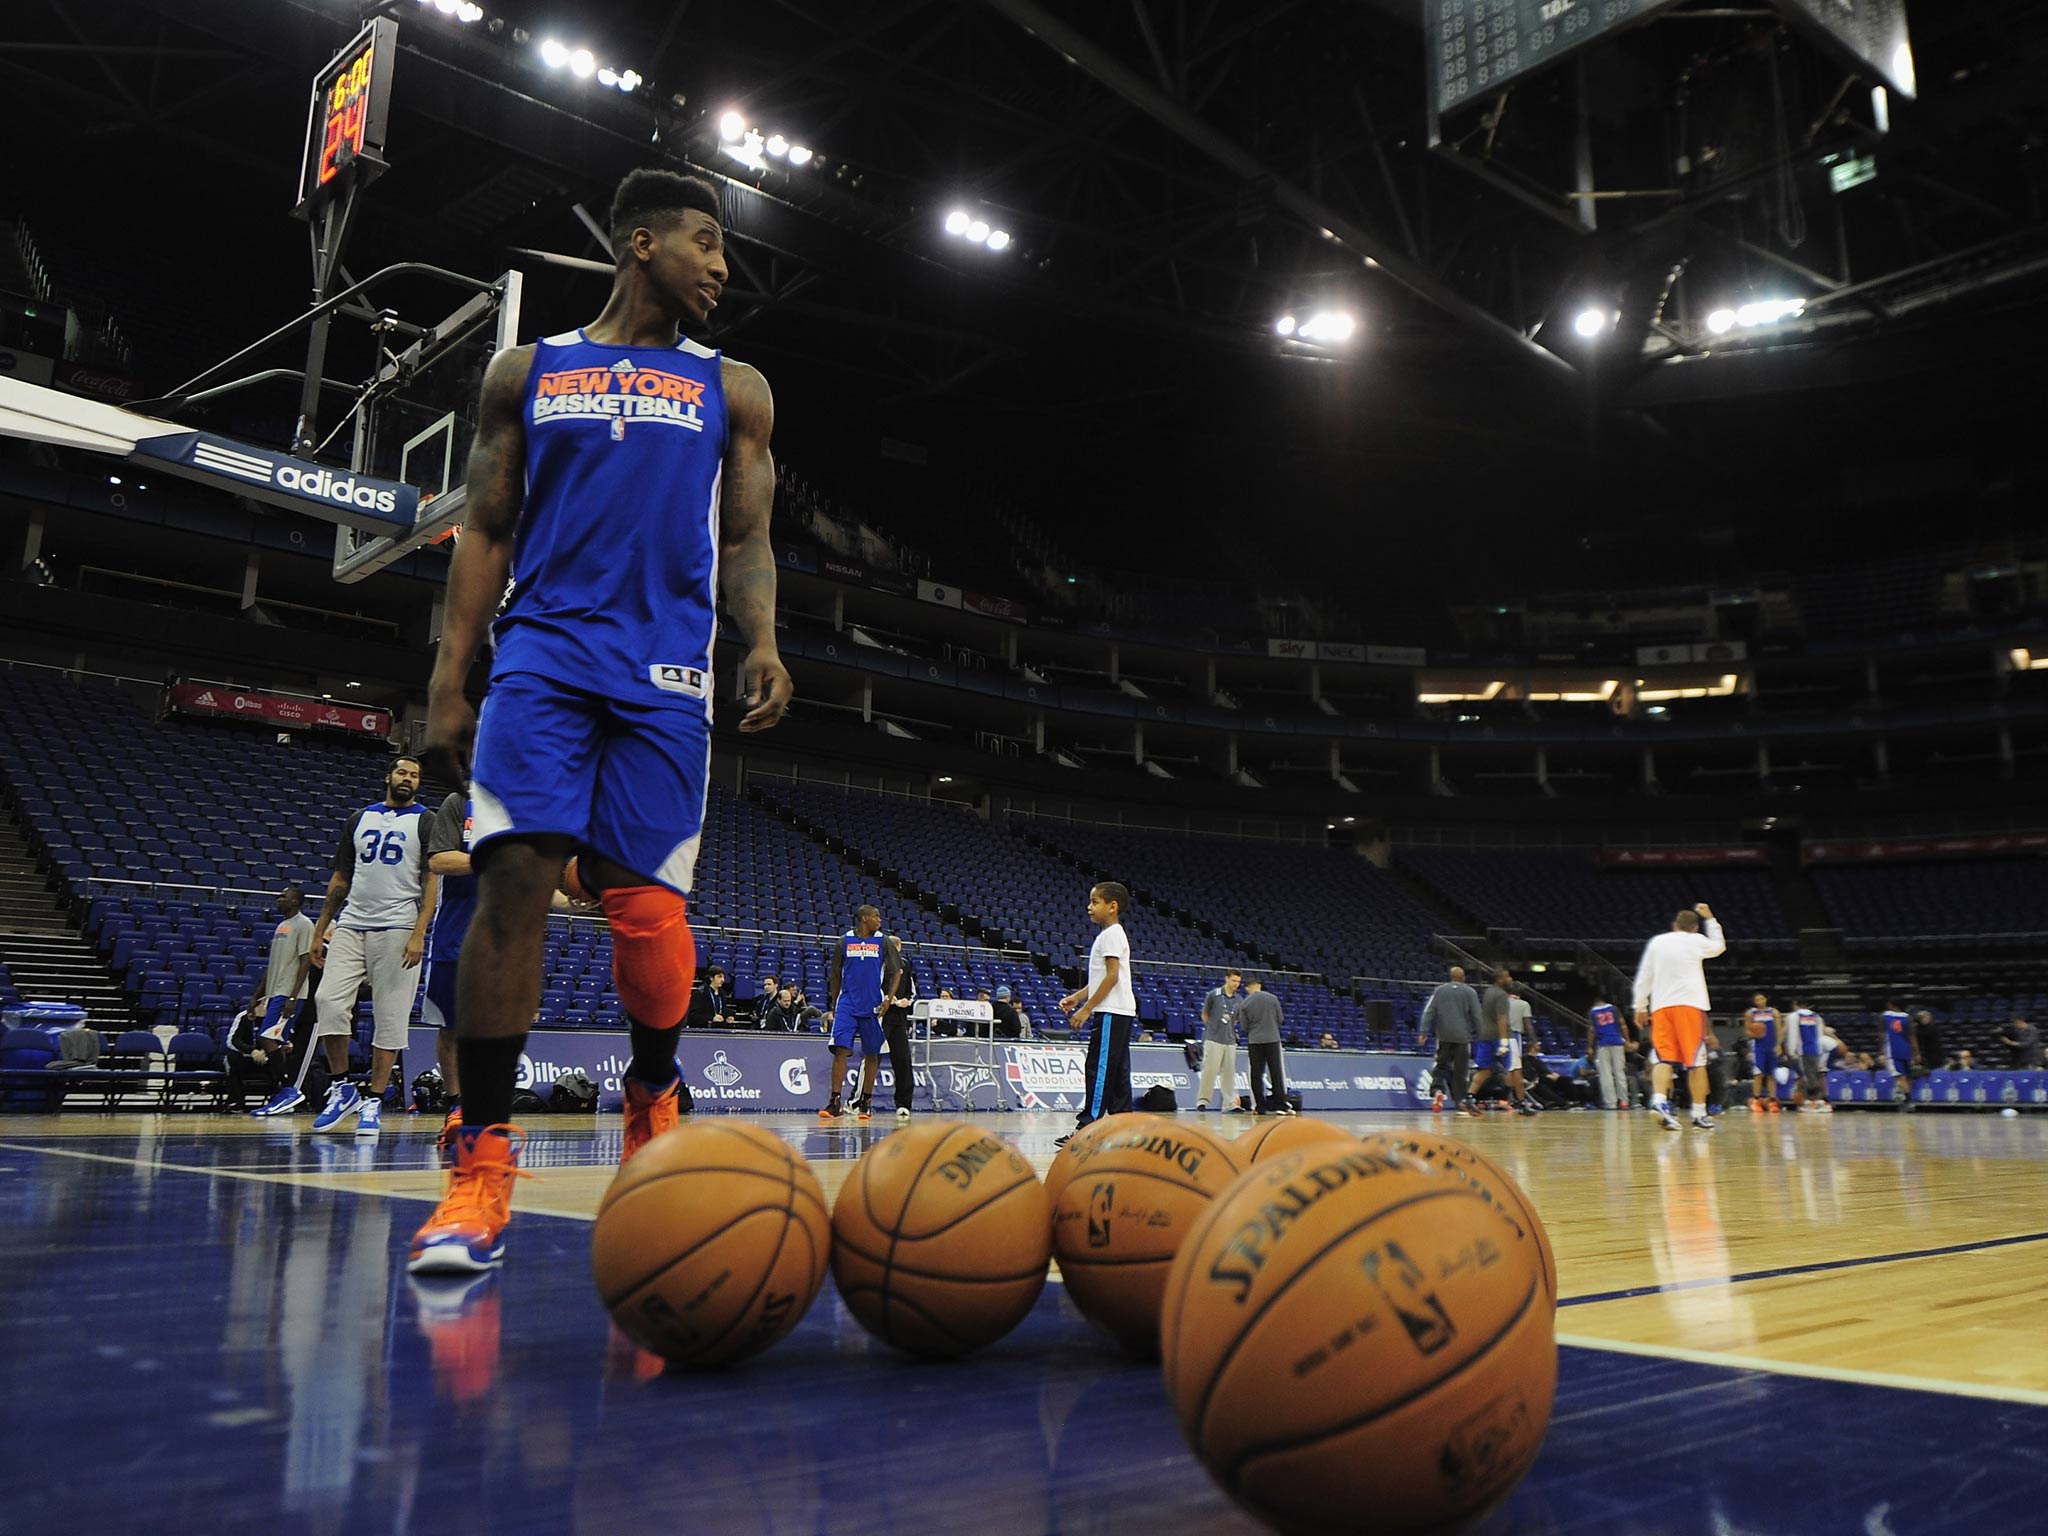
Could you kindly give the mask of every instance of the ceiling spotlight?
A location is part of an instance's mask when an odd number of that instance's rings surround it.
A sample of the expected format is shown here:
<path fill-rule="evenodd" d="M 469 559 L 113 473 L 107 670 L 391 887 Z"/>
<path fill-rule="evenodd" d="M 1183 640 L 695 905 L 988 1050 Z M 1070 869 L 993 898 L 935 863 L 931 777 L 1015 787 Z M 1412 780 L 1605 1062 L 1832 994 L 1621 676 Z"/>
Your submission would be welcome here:
<path fill-rule="evenodd" d="M 948 234 L 958 236 L 966 232 L 970 223 L 970 216 L 962 210 L 954 210 L 948 214 L 944 224 L 944 229 Z"/>
<path fill-rule="evenodd" d="M 570 57 L 570 67 L 573 73 L 580 78 L 589 78 L 595 73 L 596 65 L 594 56 L 589 49 L 577 49 Z"/>
<path fill-rule="evenodd" d="M 456 7 L 456 14 L 459 21 L 465 24 L 472 24 L 482 19 L 484 15 L 482 7 L 468 0 L 464 0 Z"/>
<path fill-rule="evenodd" d="M 458 9 L 461 0 L 433 0 L 434 8 L 445 15 L 454 15 Z"/>
<path fill-rule="evenodd" d="M 555 39 L 544 39 L 539 46 L 539 52 L 543 63 L 552 68 L 561 68 L 569 62 L 570 55 L 568 50 Z"/>
<path fill-rule="evenodd" d="M 1290 314 L 1281 316 L 1275 323 L 1275 333 L 1284 338 L 1293 336 L 1297 329 L 1297 321 L 1295 316 Z"/>
<path fill-rule="evenodd" d="M 788 147 L 787 158 L 790 164 L 796 166 L 802 166 L 810 162 L 813 158 L 813 152 L 805 146 L 792 144 Z"/>
<path fill-rule="evenodd" d="M 1737 323 L 1736 312 L 1728 309 L 1718 309 L 1709 314 L 1706 321 L 1709 331 L 1716 335 L 1726 335 Z"/>
<path fill-rule="evenodd" d="M 728 143 L 739 141 L 744 135 L 746 128 L 745 120 L 739 113 L 730 111 L 722 115 L 719 121 L 719 131 L 721 140 Z"/>
<path fill-rule="evenodd" d="M 965 238 L 972 243 L 980 243 L 987 240 L 991 232 L 990 227 L 986 221 L 977 219 L 968 224 L 964 233 Z"/>
<path fill-rule="evenodd" d="M 1357 323 L 1354 317 L 1344 311 L 1332 312 L 1317 312 L 1304 321 L 1295 322 L 1292 316 L 1282 317 L 1293 326 L 1291 333 L 1276 326 L 1276 331 L 1283 336 L 1291 334 L 1296 339 L 1316 343 L 1341 343 L 1349 340 L 1355 332 Z"/>
<path fill-rule="evenodd" d="M 999 251 L 1010 245 L 1011 237 L 1007 231 L 999 229 L 994 229 L 989 233 L 986 243 L 988 249 L 992 251 Z"/>
<path fill-rule="evenodd" d="M 631 93 L 644 83 L 644 79 L 635 71 L 629 69 L 621 73 L 618 79 L 618 90 L 627 93 Z"/>
<path fill-rule="evenodd" d="M 597 77 L 600 84 L 609 87 L 615 86 L 618 82 L 618 75 L 608 67 L 598 69 Z"/>
<path fill-rule="evenodd" d="M 1574 321 L 1573 328 L 1580 337 L 1591 340 L 1598 337 L 1606 330 L 1608 322 L 1607 314 L 1597 309 L 1589 308 L 1580 312 Z"/>
<path fill-rule="evenodd" d="M 770 156 L 780 158 L 787 153 L 789 146 L 789 141 L 782 135 L 778 133 L 770 136 L 766 141 L 765 146 L 766 151 Z"/>
<path fill-rule="evenodd" d="M 1774 324 L 1782 320 L 1799 317 L 1805 311 L 1804 299 L 1754 301 L 1735 310 L 1736 321 L 1746 327 Z"/>

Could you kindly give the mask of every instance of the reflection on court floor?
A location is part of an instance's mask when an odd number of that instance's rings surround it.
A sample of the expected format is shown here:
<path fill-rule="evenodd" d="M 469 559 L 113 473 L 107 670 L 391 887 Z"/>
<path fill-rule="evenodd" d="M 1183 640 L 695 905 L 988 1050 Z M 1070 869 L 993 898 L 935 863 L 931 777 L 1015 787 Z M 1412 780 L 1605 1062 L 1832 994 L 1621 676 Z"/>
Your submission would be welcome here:
<path fill-rule="evenodd" d="M 611 1332 L 588 1281 L 588 1223 L 618 1154 L 617 1121 L 536 1127 L 510 1262 L 500 1276 L 427 1287 L 404 1276 L 403 1243 L 439 1184 L 425 1127 L 359 1143 L 233 1120 L 75 1117 L 0 1120 L 0 1248 L 11 1299 L 0 1349 L 17 1416 L 0 1443 L 0 1532 L 143 1529 L 444 1531 L 452 1520 L 513 1531 L 614 1531 L 657 1518 L 683 1529 L 732 1532 L 1250 1530 L 1180 1443 L 1155 1371 L 1105 1347 L 1054 1285 L 1018 1333 L 965 1363 L 923 1365 L 896 1358 L 857 1327 L 828 1289 L 790 1340 L 741 1369 L 702 1377 L 668 1376 Z M 1637 1117 L 1582 1114 L 1448 1126 L 1509 1166 L 1543 1209 L 1559 1255 L 1565 1339 L 1557 1414 L 1538 1467 L 1487 1531 L 1966 1531 L 2029 1528 L 2048 1493 L 2048 1360 L 2035 1344 L 2048 1220 L 2037 1172 L 2048 1125 L 1927 1116 L 1732 1123 L 1708 1137 L 1660 1133 Z M 854 1157 L 894 1125 L 826 1127 L 793 1119 L 777 1125 L 835 1193 Z M 1053 1117 L 985 1116 L 1043 1168 L 1064 1125 Z M 1786 1427 L 1798 1426 L 1797 1466 L 1783 1466 Z"/>

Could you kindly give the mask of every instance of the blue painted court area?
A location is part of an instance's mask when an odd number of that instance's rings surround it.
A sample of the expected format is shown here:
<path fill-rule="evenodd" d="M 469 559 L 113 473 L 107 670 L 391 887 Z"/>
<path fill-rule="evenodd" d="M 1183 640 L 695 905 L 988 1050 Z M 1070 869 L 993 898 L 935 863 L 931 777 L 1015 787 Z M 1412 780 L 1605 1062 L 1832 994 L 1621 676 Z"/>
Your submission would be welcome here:
<path fill-rule="evenodd" d="M 604 1532 L 647 1528 L 743 1534 L 1168 1531 L 1196 1536 L 1258 1529 L 1212 1488 L 1179 1439 L 1154 1369 L 1112 1353 L 1052 1287 L 1024 1327 L 998 1347 L 960 1364 L 910 1364 L 873 1343 L 826 1291 L 797 1332 L 768 1355 L 723 1375 L 664 1376 L 612 1334 L 587 1280 L 587 1221 L 522 1216 L 508 1268 L 473 1285 L 409 1283 L 400 1260 L 422 1203 L 290 1181 L 429 1166 L 424 1137 L 389 1137 L 375 1152 L 285 1135 L 271 1138 L 68 1136 L 38 1152 L 0 1148 L 0 1254 L 9 1302 L 0 1331 L 9 1423 L 0 1439 L 0 1533 L 136 1531 Z M 1487 1532 L 1913 1533 L 2039 1530 L 2048 1500 L 2048 1408 L 1567 1349 L 1548 1445 L 1532 1476 L 1484 1527 Z"/>

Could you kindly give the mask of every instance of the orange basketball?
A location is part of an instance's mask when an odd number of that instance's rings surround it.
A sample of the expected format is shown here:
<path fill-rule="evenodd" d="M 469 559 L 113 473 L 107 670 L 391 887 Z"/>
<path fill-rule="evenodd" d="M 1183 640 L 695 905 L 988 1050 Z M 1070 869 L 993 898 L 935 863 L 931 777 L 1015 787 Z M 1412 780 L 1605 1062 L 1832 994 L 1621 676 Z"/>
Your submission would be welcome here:
<path fill-rule="evenodd" d="M 837 1198 L 832 1218 L 832 1273 L 850 1312 L 873 1334 L 897 1348 L 919 1355 L 961 1355 L 1005 1336 L 1031 1311 L 1047 1280 L 1052 1239 L 1044 1192 L 1034 1170 L 1008 1141 L 959 1121 L 933 1121 L 888 1136 L 864 1153 Z"/>
<path fill-rule="evenodd" d="M 1369 1148 L 1397 1151 L 1426 1163 L 1441 1166 L 1454 1175 L 1470 1180 L 1482 1194 L 1500 1204 L 1517 1227 L 1526 1233 L 1539 1251 L 1546 1292 L 1554 1309 L 1558 1293 L 1557 1265 L 1548 1235 L 1532 1201 L 1505 1169 L 1467 1144 L 1456 1139 L 1422 1131 L 1388 1131 L 1366 1137 L 1363 1144 Z"/>
<path fill-rule="evenodd" d="M 830 1243 L 830 1226 L 822 1189 L 802 1158 L 787 1143 L 759 1127 L 729 1122 L 687 1123 L 656 1137 L 624 1166 L 603 1197 L 592 1236 L 592 1266 L 600 1298 L 632 1342 L 680 1366 L 727 1364 L 767 1349 L 795 1327 L 823 1284 Z"/>
<path fill-rule="evenodd" d="M 1070 1296 L 1079 1310 L 1133 1352 L 1150 1355 L 1158 1349 L 1159 1310 L 1168 1268 L 1182 1241 L 1213 1200 L 1237 1178 L 1240 1167 L 1224 1141 L 1202 1130 L 1178 1125 L 1155 1116 L 1115 1116 L 1112 1127 L 1076 1151 L 1053 1212 L 1053 1249 Z"/>
<path fill-rule="evenodd" d="M 1340 1141 L 1356 1143 L 1357 1136 L 1325 1120 L 1293 1115 L 1270 1117 L 1250 1131 L 1227 1144 L 1241 1167 L 1251 1167 L 1268 1158 L 1321 1142 Z"/>
<path fill-rule="evenodd" d="M 1746 1020 L 1744 1027 L 1745 1033 L 1749 1039 L 1762 1039 L 1766 1033 L 1767 1027 L 1763 1021 L 1755 1019 Z"/>
<path fill-rule="evenodd" d="M 1532 1465 L 1548 1428 L 1556 1382 L 1556 1344 L 1538 1253 L 1471 1181 L 1399 1153 L 1331 1143 L 1292 1151 L 1257 1165 L 1208 1209 L 1171 1267 L 1160 1321 L 1166 1384 L 1184 1436 L 1219 1485 L 1258 1517 L 1284 1530 L 1345 1530 L 1362 1520 L 1377 1532 L 1440 1532 L 1478 1517 L 1501 1501 Z"/>
<path fill-rule="evenodd" d="M 1086 1157 L 1095 1143 L 1103 1136 L 1114 1130 L 1126 1130 L 1141 1122 L 1165 1125 L 1172 1123 L 1159 1115 L 1133 1112 L 1120 1115 L 1105 1116 L 1074 1132 L 1064 1147 L 1060 1148 L 1044 1177 L 1044 1188 L 1047 1196 L 1049 1215 L 1056 1216 L 1058 1200 L 1080 1159 Z"/>

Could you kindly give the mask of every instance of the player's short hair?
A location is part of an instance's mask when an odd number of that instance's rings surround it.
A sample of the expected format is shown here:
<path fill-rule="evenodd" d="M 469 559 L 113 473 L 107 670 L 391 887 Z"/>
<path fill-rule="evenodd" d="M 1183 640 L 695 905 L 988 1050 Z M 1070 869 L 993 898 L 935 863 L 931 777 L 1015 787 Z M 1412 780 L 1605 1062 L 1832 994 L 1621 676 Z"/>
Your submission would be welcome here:
<path fill-rule="evenodd" d="M 288 882 L 282 889 L 281 894 L 295 895 L 303 900 L 304 893 L 301 885 L 296 882 Z"/>
<path fill-rule="evenodd" d="M 1114 881 L 1097 882 L 1092 888 L 1092 892 L 1100 895 L 1104 901 L 1117 905 L 1119 920 L 1128 910 L 1132 901 L 1131 894 L 1125 885 Z"/>
<path fill-rule="evenodd" d="M 1232 977 L 1243 979 L 1243 974 L 1240 969 L 1232 968 L 1227 970 L 1223 973 L 1226 980 Z"/>
<path fill-rule="evenodd" d="M 1681 931 L 1692 932 L 1699 930 L 1701 923 L 1699 913 L 1690 909 L 1679 911 L 1675 919 L 1677 926 Z"/>
<path fill-rule="evenodd" d="M 872 915 L 879 918 L 881 914 L 878 908 L 871 904 L 864 904 L 856 910 L 856 920 Z"/>
<path fill-rule="evenodd" d="M 387 777 L 401 763 L 409 762 L 419 769 L 422 765 L 421 760 L 412 753 L 402 752 L 393 756 L 387 763 Z"/>
<path fill-rule="evenodd" d="M 607 226 L 616 260 L 633 229 L 673 221 L 686 210 L 697 210 L 718 222 L 721 216 L 717 190 L 703 178 L 655 168 L 640 168 L 629 173 L 618 185 L 609 212 Z"/>
<path fill-rule="evenodd" d="M 712 965 L 705 970 L 706 979 L 726 977 L 727 972 L 722 966 Z"/>

